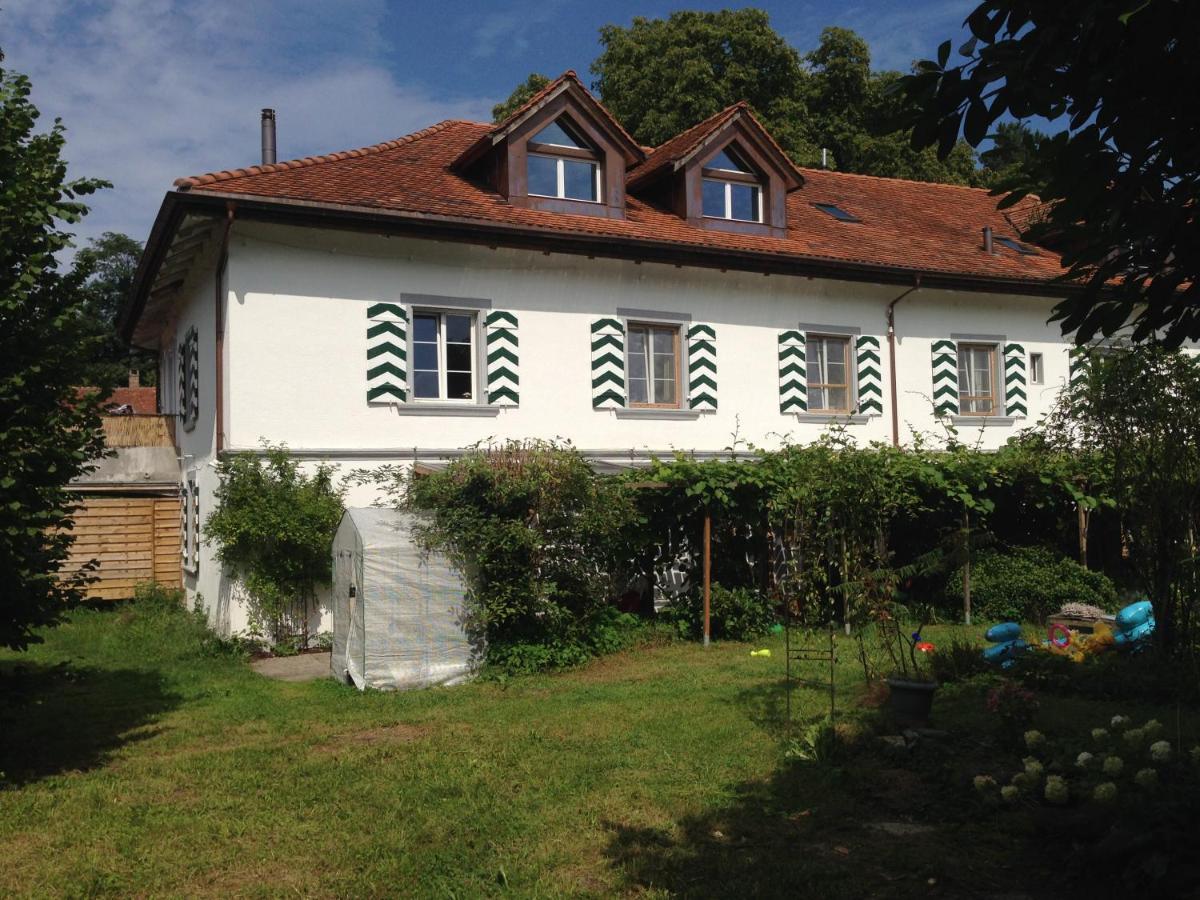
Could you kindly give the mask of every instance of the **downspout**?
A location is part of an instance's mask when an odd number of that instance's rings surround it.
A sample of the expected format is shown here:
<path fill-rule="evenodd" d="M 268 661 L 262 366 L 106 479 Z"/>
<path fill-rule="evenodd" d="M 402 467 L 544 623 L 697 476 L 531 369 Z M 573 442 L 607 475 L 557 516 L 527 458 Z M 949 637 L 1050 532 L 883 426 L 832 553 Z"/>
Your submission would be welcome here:
<path fill-rule="evenodd" d="M 218 455 L 224 450 L 225 442 L 224 417 L 224 314 L 225 292 L 222 288 L 227 261 L 227 255 L 230 235 L 235 216 L 235 202 L 229 201 L 226 205 L 226 218 L 215 273 L 214 297 L 215 319 L 215 451 Z"/>
<path fill-rule="evenodd" d="M 914 277 L 914 282 L 913 286 L 891 300 L 886 309 L 887 337 L 889 360 L 889 380 L 891 404 L 892 442 L 894 447 L 899 447 L 899 428 L 895 341 L 895 332 L 894 309 L 899 302 L 913 292 L 919 290 L 922 276 L 918 272 Z"/>

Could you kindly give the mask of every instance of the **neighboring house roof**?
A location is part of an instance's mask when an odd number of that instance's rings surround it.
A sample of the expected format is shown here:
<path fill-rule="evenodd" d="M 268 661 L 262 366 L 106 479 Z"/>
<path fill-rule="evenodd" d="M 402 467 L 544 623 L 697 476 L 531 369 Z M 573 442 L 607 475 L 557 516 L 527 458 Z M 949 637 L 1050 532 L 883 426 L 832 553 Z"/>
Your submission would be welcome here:
<path fill-rule="evenodd" d="M 128 413 L 138 415 L 152 415 L 157 413 L 157 389 L 153 387 L 123 387 L 114 390 L 105 407 L 111 410 L 115 407 L 128 407 Z"/>
<path fill-rule="evenodd" d="M 1003 249 L 990 256 L 981 250 L 981 228 L 991 226 L 996 234 L 1021 238 L 987 190 L 800 168 L 805 183 L 788 194 L 787 238 L 721 232 L 691 225 L 672 212 L 653 206 L 634 195 L 627 196 L 626 219 L 606 219 L 510 206 L 496 190 L 454 174 L 450 167 L 462 152 L 490 130 L 490 125 L 449 120 L 401 139 L 361 149 L 295 161 L 208 174 L 175 182 L 181 190 L 218 192 L 222 195 L 280 199 L 463 219 L 576 235 L 615 236 L 703 248 L 752 251 L 833 261 L 859 262 L 918 271 L 1045 282 L 1063 274 L 1060 258 L 1047 250 L 1030 257 Z M 821 203 L 838 205 L 862 221 L 842 222 L 813 206 Z"/>

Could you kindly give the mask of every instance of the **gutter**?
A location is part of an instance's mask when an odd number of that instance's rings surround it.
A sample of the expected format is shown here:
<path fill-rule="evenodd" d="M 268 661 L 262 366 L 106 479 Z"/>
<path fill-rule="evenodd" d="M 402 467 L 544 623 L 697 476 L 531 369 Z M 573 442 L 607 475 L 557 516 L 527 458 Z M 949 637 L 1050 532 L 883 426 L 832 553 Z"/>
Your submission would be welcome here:
<path fill-rule="evenodd" d="M 905 285 L 919 273 L 927 287 L 1044 297 L 1064 297 L 1078 293 L 1082 287 L 1065 282 L 938 273 L 865 262 L 799 256 L 770 251 L 734 250 L 641 238 L 578 232 L 553 231 L 468 218 L 280 198 L 267 198 L 230 192 L 173 190 L 166 194 L 136 275 L 128 306 L 121 311 L 120 334 L 127 342 L 143 309 L 152 280 L 175 225 L 187 210 L 219 215 L 230 201 L 237 204 L 239 218 L 281 224 L 305 224 L 328 228 L 501 247 L 703 268 L 825 278 L 845 281 Z"/>
<path fill-rule="evenodd" d="M 899 429 L 897 375 L 895 340 L 895 307 L 899 302 L 910 294 L 920 289 L 922 276 L 919 272 L 914 275 L 913 285 L 890 301 L 886 309 L 887 336 L 889 360 L 889 373 L 891 408 L 892 443 L 893 447 L 899 447 Z"/>

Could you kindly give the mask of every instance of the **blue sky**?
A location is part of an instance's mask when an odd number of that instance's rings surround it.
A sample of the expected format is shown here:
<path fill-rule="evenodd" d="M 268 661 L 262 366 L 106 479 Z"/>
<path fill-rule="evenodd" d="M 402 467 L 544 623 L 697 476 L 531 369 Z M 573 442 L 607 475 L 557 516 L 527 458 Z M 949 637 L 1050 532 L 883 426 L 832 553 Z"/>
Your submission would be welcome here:
<path fill-rule="evenodd" d="M 145 239 L 162 196 L 176 177 L 257 163 L 259 109 L 267 105 L 278 110 L 279 156 L 284 159 L 351 148 L 394 138 L 446 118 L 489 119 L 490 108 L 533 70 L 554 76 L 571 67 L 590 82 L 589 65 L 599 52 L 598 29 L 606 24 L 628 25 L 634 16 L 661 17 L 678 8 L 711 9 L 752 5 L 769 10 L 774 28 L 802 53 L 814 47 L 821 29 L 830 24 L 853 28 L 870 42 L 875 68 L 906 69 L 913 59 L 932 55 L 941 39 L 960 36 L 962 21 L 975 4 L 969 0 L 911 0 L 904 2 L 683 3 L 564 0 L 457 0 L 394 2 L 379 0 L 0 0 L 0 44 L 7 68 L 30 75 L 44 120 L 61 117 L 68 128 L 67 154 L 73 174 L 106 177 L 115 187 L 93 199 L 93 213 L 77 230 L 81 240 L 112 229 Z"/>

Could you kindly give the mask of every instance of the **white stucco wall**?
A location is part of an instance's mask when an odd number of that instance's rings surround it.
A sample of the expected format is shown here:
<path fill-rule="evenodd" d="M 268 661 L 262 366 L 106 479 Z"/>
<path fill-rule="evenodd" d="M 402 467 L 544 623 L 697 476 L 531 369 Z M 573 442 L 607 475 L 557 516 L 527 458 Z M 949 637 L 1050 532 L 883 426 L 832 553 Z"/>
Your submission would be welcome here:
<path fill-rule="evenodd" d="M 891 440 L 890 397 L 885 308 L 901 287 L 692 269 L 562 255 L 239 222 L 232 231 L 226 275 L 225 429 L 227 450 L 257 449 L 263 439 L 333 462 L 344 472 L 412 459 L 414 448 L 423 455 L 506 438 L 568 438 L 582 451 L 609 455 L 684 450 L 722 452 L 734 439 L 764 447 L 817 438 L 827 426 L 779 412 L 777 334 L 799 326 L 847 327 L 880 338 L 884 413 L 849 428 L 861 442 Z M 377 301 L 399 302 L 401 293 L 484 299 L 519 316 L 521 406 L 489 416 L 424 415 L 366 402 L 366 306 Z M 1045 385 L 1029 385 L 1028 418 L 1009 424 L 960 426 L 960 438 L 994 448 L 1048 410 L 1067 375 L 1067 344 L 1047 321 L 1053 300 L 921 289 L 905 298 L 896 309 L 898 391 L 901 441 L 909 441 L 911 431 L 943 433 L 931 407 L 931 342 L 958 335 L 995 335 L 1044 355 Z M 685 419 L 631 418 L 591 408 L 590 324 L 625 308 L 683 314 L 717 329 L 718 410 Z M 200 418 L 192 432 L 179 431 L 183 471 L 196 470 L 201 489 L 201 520 L 212 510 L 215 475 L 214 275 L 216 247 L 193 270 L 166 341 L 176 343 L 192 324 L 200 335 Z M 199 595 L 214 627 L 225 633 L 245 630 L 249 623 L 235 583 L 223 575 L 210 547 L 202 545 L 198 572 L 183 577 L 190 603 Z M 376 498 L 370 488 L 356 487 L 348 495 L 350 505 L 367 505 Z"/>

